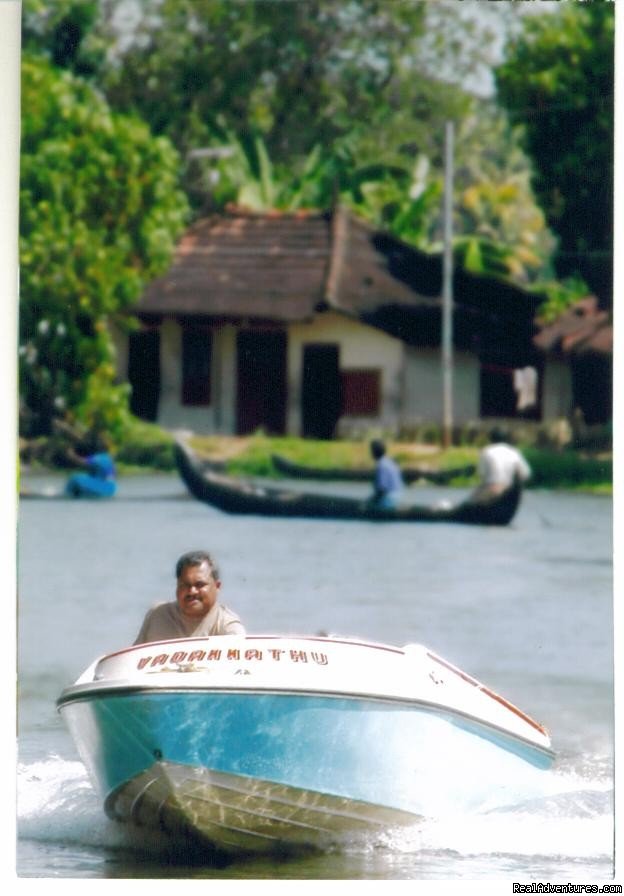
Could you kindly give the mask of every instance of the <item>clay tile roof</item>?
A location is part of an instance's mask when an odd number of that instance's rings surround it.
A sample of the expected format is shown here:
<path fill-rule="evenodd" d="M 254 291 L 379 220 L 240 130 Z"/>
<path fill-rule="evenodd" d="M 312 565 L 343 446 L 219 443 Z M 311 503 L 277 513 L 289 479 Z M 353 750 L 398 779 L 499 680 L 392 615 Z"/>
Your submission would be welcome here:
<path fill-rule="evenodd" d="M 344 209 L 338 208 L 332 217 L 332 253 L 325 297 L 327 306 L 356 315 L 366 314 L 388 306 L 417 306 L 439 304 L 439 297 L 427 298 L 414 288 L 414 275 L 403 277 L 396 271 L 390 254 L 379 245 L 377 232 L 369 225 L 350 214 Z"/>
<path fill-rule="evenodd" d="M 592 352 L 602 354 L 611 354 L 613 349 L 613 325 L 609 312 L 598 308 L 595 296 L 589 296 L 574 304 L 550 324 L 540 325 L 540 330 L 533 340 L 535 345 L 544 351 L 563 354 L 579 354 Z"/>
<path fill-rule="evenodd" d="M 333 308 L 355 315 L 389 304 L 415 304 L 421 299 L 413 288 L 390 272 L 386 255 L 374 246 L 374 232 L 341 209 L 334 213 L 310 212 L 258 214 L 232 208 L 227 214 L 197 220 L 180 239 L 171 267 L 165 274 L 150 284 L 137 307 L 138 313 L 163 314 L 197 314 L 232 318 L 244 316 L 284 321 L 308 320 L 320 307 Z"/>
<path fill-rule="evenodd" d="M 238 213 L 200 219 L 190 227 L 179 242 L 172 264 L 166 274 L 151 283 L 139 303 L 138 312 L 267 317 L 288 321 L 304 319 L 312 314 L 315 306 L 322 298 L 330 248 L 328 223 L 323 215 L 257 215 Z"/>

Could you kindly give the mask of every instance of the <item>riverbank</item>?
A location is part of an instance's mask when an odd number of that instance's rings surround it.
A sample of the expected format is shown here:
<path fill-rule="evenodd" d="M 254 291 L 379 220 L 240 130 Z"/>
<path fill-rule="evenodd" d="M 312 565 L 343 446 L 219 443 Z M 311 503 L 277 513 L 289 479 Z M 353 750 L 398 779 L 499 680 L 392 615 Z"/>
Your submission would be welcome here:
<path fill-rule="evenodd" d="M 349 470 L 370 469 L 372 464 L 367 439 L 320 441 L 291 437 L 273 437 L 260 433 L 242 437 L 183 433 L 200 456 L 211 462 L 223 465 L 226 472 L 233 475 L 278 478 L 282 475 L 273 462 L 273 455 L 279 455 L 296 464 L 324 469 L 341 468 Z M 531 466 L 533 474 L 529 487 L 574 490 L 607 494 L 612 493 L 612 455 L 610 451 L 592 452 L 563 448 L 546 448 L 518 442 L 518 446 Z M 174 435 L 152 426 L 147 425 L 137 428 L 129 439 L 114 452 L 119 472 L 123 475 L 138 472 L 159 471 L 170 472 L 175 470 L 173 447 Z M 455 445 L 445 450 L 438 443 L 387 440 L 387 451 L 402 467 L 438 471 L 477 466 L 480 445 Z M 67 469 L 67 464 L 59 460 L 63 452 L 58 445 L 39 444 L 36 452 L 20 451 L 22 469 Z M 455 476 L 451 484 L 458 486 L 471 486 L 477 481 L 474 476 Z"/>
<path fill-rule="evenodd" d="M 280 477 L 272 459 L 272 455 L 279 455 L 297 464 L 325 469 L 341 467 L 352 471 L 372 466 L 367 441 L 318 441 L 257 435 L 246 437 L 195 436 L 190 439 L 191 446 L 206 459 L 224 464 L 227 472 L 237 475 Z M 612 490 L 612 455 L 606 452 L 594 456 L 568 449 L 557 451 L 543 449 L 532 446 L 519 446 L 531 467 L 533 474 L 529 488 L 559 488 L 609 494 Z M 416 467 L 423 470 L 442 471 L 477 465 L 480 448 L 472 446 L 452 446 L 446 450 L 436 445 L 388 441 L 387 452 L 404 468 Z M 458 486 L 474 485 L 477 477 L 473 476 L 456 476 L 451 483 Z"/>

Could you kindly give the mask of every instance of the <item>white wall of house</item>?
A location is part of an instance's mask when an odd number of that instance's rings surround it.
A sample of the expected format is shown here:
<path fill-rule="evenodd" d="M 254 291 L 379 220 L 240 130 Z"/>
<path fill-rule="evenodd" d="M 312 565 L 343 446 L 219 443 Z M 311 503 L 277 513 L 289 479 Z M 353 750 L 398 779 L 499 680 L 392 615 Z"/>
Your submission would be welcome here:
<path fill-rule="evenodd" d="M 542 413 L 543 421 L 567 417 L 571 414 L 573 407 L 572 381 L 570 365 L 566 362 L 558 359 L 547 359 L 544 365 L 543 374 Z"/>
<path fill-rule="evenodd" d="M 158 423 L 166 429 L 189 429 L 201 434 L 215 433 L 234 434 L 236 425 L 236 328 L 231 325 L 225 325 L 213 331 L 210 405 L 197 407 L 182 404 L 182 376 L 181 353 L 182 329 L 175 320 L 165 320 L 161 327 L 160 359 L 161 367 L 161 389 L 158 413 Z"/>
<path fill-rule="evenodd" d="M 182 368 L 181 364 L 182 348 L 182 331 L 180 326 L 175 320 L 165 319 L 160 328 L 160 364 L 161 384 L 158 417 L 159 424 L 168 429 L 188 428 L 200 433 L 210 431 L 214 426 L 214 403 L 207 407 L 184 406 L 181 402 L 182 386 Z"/>
<path fill-rule="evenodd" d="M 412 426 L 427 422 L 435 422 L 441 424 L 443 419 L 443 384 L 441 354 L 440 349 L 408 346 L 406 350 L 405 381 L 405 395 L 403 419 L 403 426 Z M 454 351 L 453 356 L 452 393 L 452 415 L 454 424 L 461 424 L 479 419 L 480 401 L 480 366 L 477 357 L 467 352 Z"/>
<path fill-rule="evenodd" d="M 161 386 L 157 423 L 167 429 L 190 429 L 198 433 L 205 434 L 213 432 L 234 433 L 236 422 L 236 328 L 227 324 L 214 331 L 212 350 L 212 384 L 210 405 L 197 407 L 183 405 L 181 400 L 182 390 L 181 345 L 182 331 L 180 326 L 174 319 L 165 319 L 160 327 L 160 364 Z M 128 336 L 113 328 L 112 335 L 114 344 L 117 379 L 121 382 L 127 382 L 128 360 Z"/>
<path fill-rule="evenodd" d="M 360 369 L 379 369 L 381 373 L 381 413 L 379 417 L 341 418 L 338 423 L 338 431 L 347 427 L 352 429 L 377 427 L 394 428 L 399 420 L 402 390 L 403 343 L 377 329 L 345 316 L 330 311 L 317 316 L 312 322 L 292 324 L 288 332 L 288 389 L 287 430 L 289 434 L 296 435 L 301 433 L 301 403 L 304 345 L 312 343 L 334 343 L 339 345 L 339 365 L 341 371 Z"/>
<path fill-rule="evenodd" d="M 332 312 L 318 314 L 312 322 L 291 324 L 288 329 L 286 430 L 288 434 L 299 435 L 301 431 L 301 396 L 303 349 L 307 343 L 336 343 L 339 347 L 340 370 L 377 369 L 381 370 L 381 414 L 377 417 L 342 417 L 338 424 L 338 432 L 355 433 L 378 429 L 392 431 L 429 422 L 441 423 L 442 417 L 442 369 L 439 349 L 408 346 L 379 330 L 348 317 Z M 199 433 L 235 434 L 237 385 L 236 364 L 236 326 L 226 324 L 215 330 L 213 336 L 211 405 L 204 407 L 184 406 L 181 401 L 181 327 L 175 320 L 165 319 L 160 328 L 161 390 L 158 415 L 158 423 L 168 429 L 191 429 Z M 454 356 L 453 383 L 453 421 L 458 425 L 479 419 L 480 402 L 479 361 L 473 354 L 455 351 Z M 543 420 L 550 420 L 568 416 L 572 409 L 572 383 L 569 365 L 563 360 L 549 359 L 545 362 L 543 376 Z M 128 339 L 125 334 L 113 330 L 118 380 L 127 381 Z"/>

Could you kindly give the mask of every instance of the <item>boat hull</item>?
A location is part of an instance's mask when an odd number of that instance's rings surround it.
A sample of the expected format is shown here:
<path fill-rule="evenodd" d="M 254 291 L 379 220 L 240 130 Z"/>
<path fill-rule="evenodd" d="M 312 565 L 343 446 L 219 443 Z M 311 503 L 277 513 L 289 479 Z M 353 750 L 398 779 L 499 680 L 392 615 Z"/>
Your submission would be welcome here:
<path fill-rule="evenodd" d="M 228 774 L 205 768 L 160 761 L 111 792 L 104 803 L 108 817 L 134 826 L 164 832 L 175 842 L 183 839 L 216 852 L 239 854 L 283 853 L 300 849 L 320 849 L 394 827 L 412 824 L 417 820 L 410 814 L 316 791 L 246 776 Z"/>
<path fill-rule="evenodd" d="M 466 710 L 437 703 L 425 691 L 446 687 L 442 677 L 427 681 L 422 696 L 390 696 L 372 693 L 374 674 L 362 693 L 356 694 L 342 672 L 329 694 L 313 687 L 343 655 L 355 662 L 378 659 L 379 680 L 383 681 L 385 668 L 405 662 L 406 652 L 367 648 L 363 645 L 321 646 L 316 641 L 287 646 L 298 659 L 288 668 L 288 650 L 278 651 L 273 640 L 256 639 L 249 651 L 235 650 L 242 662 L 230 662 L 226 650 L 210 669 L 192 669 L 186 664 L 171 672 L 171 658 L 209 652 L 196 649 L 207 641 L 173 642 L 168 654 L 160 644 L 122 651 L 124 663 L 134 656 L 141 673 L 113 684 L 104 677 L 66 689 L 58 705 L 110 817 L 133 825 L 165 832 L 175 838 L 189 838 L 224 853 L 260 853 L 344 843 L 360 836 L 456 810 L 479 811 L 534 796 L 553 757 L 542 734 L 531 741 L 527 717 L 514 717 L 518 734 L 473 715 L 479 700 L 502 720 L 510 712 L 461 677 L 436 666 L 453 692 L 464 690 L 478 702 Z M 263 686 L 245 687 L 244 676 L 255 676 L 259 664 L 271 661 Z M 309 665 L 318 660 L 316 668 L 300 671 L 303 653 Z M 274 687 L 281 677 L 282 689 Z"/>

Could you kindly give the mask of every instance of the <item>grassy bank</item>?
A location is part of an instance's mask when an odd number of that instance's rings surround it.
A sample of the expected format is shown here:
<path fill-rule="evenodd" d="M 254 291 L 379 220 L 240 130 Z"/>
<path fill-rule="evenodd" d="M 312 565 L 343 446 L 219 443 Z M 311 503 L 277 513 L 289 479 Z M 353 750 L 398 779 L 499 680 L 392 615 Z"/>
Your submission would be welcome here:
<path fill-rule="evenodd" d="M 280 455 L 300 465 L 324 468 L 339 468 L 353 469 L 370 468 L 372 464 L 367 441 L 322 441 L 285 437 L 273 438 L 261 435 L 255 435 L 247 438 L 201 437 L 196 435 L 191 441 L 192 446 L 205 457 L 226 462 L 228 472 L 239 475 L 279 477 L 272 461 L 272 454 Z M 435 470 L 471 464 L 474 452 L 464 448 L 454 448 L 442 453 L 436 446 L 388 442 L 388 451 L 401 466 L 418 466 Z"/>
<path fill-rule="evenodd" d="M 371 468 L 367 439 L 320 441 L 290 437 L 272 437 L 257 433 L 247 437 L 193 435 L 190 439 L 191 445 L 206 459 L 225 464 L 227 472 L 235 475 L 264 476 L 277 479 L 280 475 L 272 463 L 272 455 L 278 454 L 297 464 L 325 468 L 340 467 L 350 469 Z M 518 444 L 534 471 L 530 487 L 581 490 L 610 494 L 612 489 L 612 457 L 610 452 L 593 452 L 545 447 L 521 442 L 518 438 Z M 121 475 L 139 471 L 175 471 L 172 435 L 157 426 L 137 421 L 123 444 L 114 454 Z M 427 468 L 434 471 L 476 465 L 479 452 L 479 444 L 463 444 L 444 450 L 435 442 L 397 440 L 387 442 L 388 452 L 403 467 Z M 21 453 L 22 463 L 29 468 L 67 468 L 60 460 L 66 451 L 58 439 L 33 440 Z M 472 485 L 476 478 L 455 478 L 454 485 Z"/>
<path fill-rule="evenodd" d="M 608 494 L 612 494 L 612 458 L 611 453 L 591 456 L 571 450 L 556 452 L 533 448 L 528 448 L 523 452 L 533 471 L 531 487 L 538 488 L 555 488 L 576 489 Z"/>
<path fill-rule="evenodd" d="M 225 462 L 227 471 L 237 475 L 280 477 L 271 460 L 273 454 L 281 455 L 298 464 L 325 468 L 340 467 L 355 469 L 372 466 L 367 441 L 319 441 L 254 435 L 246 438 L 211 436 L 193 436 L 190 444 L 203 456 L 214 461 Z M 612 487 L 612 460 L 610 454 L 591 456 L 570 450 L 556 451 L 527 447 L 523 451 L 533 471 L 530 487 L 586 490 L 610 494 Z M 479 448 L 470 446 L 451 447 L 446 451 L 439 446 L 388 441 L 388 452 L 400 465 L 442 470 L 478 463 Z M 474 484 L 476 477 L 454 479 L 454 485 Z"/>

